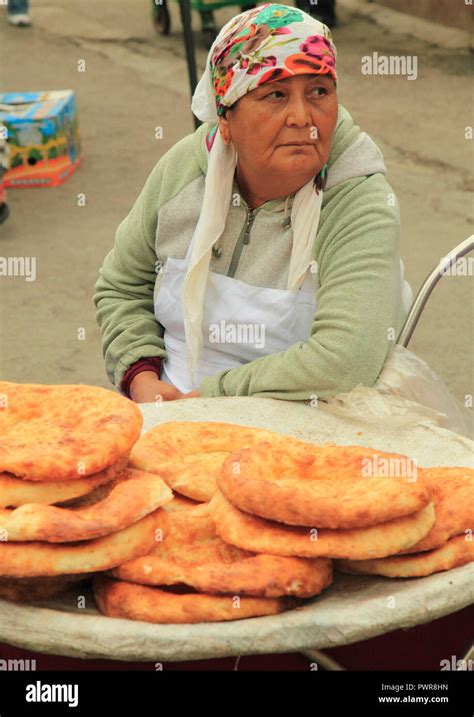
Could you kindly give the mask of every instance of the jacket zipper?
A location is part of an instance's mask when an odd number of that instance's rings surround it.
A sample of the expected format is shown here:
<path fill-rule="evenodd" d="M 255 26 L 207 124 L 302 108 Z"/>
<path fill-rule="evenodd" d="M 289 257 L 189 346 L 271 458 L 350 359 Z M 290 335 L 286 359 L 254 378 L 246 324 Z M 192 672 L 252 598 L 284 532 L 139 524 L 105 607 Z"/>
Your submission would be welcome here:
<path fill-rule="evenodd" d="M 247 218 L 245 223 L 238 238 L 232 257 L 227 275 L 230 277 L 234 277 L 238 263 L 244 244 L 248 244 L 250 240 L 250 232 L 255 216 L 255 214 L 259 208 L 251 209 L 248 206 L 247 211 Z"/>

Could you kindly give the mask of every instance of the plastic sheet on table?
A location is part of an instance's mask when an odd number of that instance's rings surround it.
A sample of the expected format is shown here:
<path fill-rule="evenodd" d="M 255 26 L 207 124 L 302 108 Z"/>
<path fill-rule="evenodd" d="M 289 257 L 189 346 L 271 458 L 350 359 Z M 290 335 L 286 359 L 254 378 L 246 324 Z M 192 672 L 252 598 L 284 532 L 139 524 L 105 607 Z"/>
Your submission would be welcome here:
<path fill-rule="evenodd" d="M 349 418 L 359 418 L 367 422 L 378 422 L 382 420 L 385 425 L 402 426 L 422 424 L 428 421 L 472 439 L 472 420 L 469 410 L 465 407 L 452 395 L 440 375 L 422 359 L 402 345 L 395 345 L 390 352 L 377 381 L 371 388 L 360 384 L 350 391 L 320 401 L 319 405 L 323 410 Z"/>

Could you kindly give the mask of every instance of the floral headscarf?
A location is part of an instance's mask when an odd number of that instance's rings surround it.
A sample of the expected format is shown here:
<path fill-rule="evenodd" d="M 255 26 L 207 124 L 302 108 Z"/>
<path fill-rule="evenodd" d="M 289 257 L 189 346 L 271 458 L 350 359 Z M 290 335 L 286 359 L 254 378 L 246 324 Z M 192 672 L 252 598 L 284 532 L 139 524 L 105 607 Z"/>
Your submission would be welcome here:
<path fill-rule="evenodd" d="M 230 20 L 220 31 L 209 52 L 205 72 L 193 96 L 192 108 L 195 115 L 204 122 L 215 123 L 226 107 L 230 106 L 248 92 L 263 84 L 287 78 L 297 74 L 311 73 L 318 74 L 331 74 L 337 85 L 336 62 L 337 52 L 328 27 L 297 8 L 277 4 L 267 3 L 240 14 Z M 209 107 L 210 96 L 215 107 Z"/>
<path fill-rule="evenodd" d="M 206 67 L 193 95 L 191 107 L 193 112 L 201 121 L 215 125 L 205 139 L 209 155 L 202 209 L 194 234 L 190 263 L 183 285 L 182 306 L 186 338 L 187 362 L 191 383 L 194 383 L 194 369 L 202 348 L 202 328 L 203 306 L 212 248 L 223 232 L 231 200 L 237 153 L 232 143 L 225 144 L 217 128 L 219 116 L 237 100 L 260 85 L 306 73 L 330 74 L 337 84 L 336 65 L 336 51 L 329 28 L 300 9 L 284 5 L 267 3 L 246 11 L 234 17 L 224 26 L 211 46 L 206 63 Z M 292 207 L 293 246 L 287 287 L 288 291 L 298 291 L 310 264 L 312 247 L 317 232 L 323 191 L 316 193 L 312 179 L 296 192 Z"/>

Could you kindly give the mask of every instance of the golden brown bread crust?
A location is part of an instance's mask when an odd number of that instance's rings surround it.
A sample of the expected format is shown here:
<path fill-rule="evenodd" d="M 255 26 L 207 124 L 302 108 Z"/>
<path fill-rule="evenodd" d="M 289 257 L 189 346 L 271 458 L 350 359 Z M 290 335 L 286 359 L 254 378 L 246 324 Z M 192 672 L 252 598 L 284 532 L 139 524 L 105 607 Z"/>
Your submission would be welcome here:
<path fill-rule="evenodd" d="M 218 422 L 171 421 L 156 425 L 142 436 L 135 445 L 130 456 L 130 465 L 143 470 L 154 472 L 164 479 L 173 490 L 192 499 L 203 502 L 211 500 L 216 488 L 216 479 L 224 459 L 233 451 L 245 445 L 251 446 L 263 439 L 277 440 L 281 438 L 280 434 L 254 427 Z M 284 437 L 288 443 L 295 439 Z"/>
<path fill-rule="evenodd" d="M 140 409 L 134 402 L 117 393 L 100 387 L 84 385 L 58 385 L 22 384 L 0 381 L 0 395 L 3 399 L 0 403 L 0 470 L 29 480 L 52 481 L 80 479 L 106 469 L 128 454 L 140 435 L 143 419 Z"/>
<path fill-rule="evenodd" d="M 312 527 L 292 526 L 261 518 L 241 511 L 230 503 L 221 492 L 217 491 L 209 506 L 209 510 L 217 531 L 223 540 L 244 549 L 264 553 L 311 558 L 318 557 L 361 559 L 386 556 L 398 552 L 401 545 L 408 547 L 416 542 L 429 531 L 435 520 L 435 510 L 431 503 L 415 513 L 367 528 L 353 529 L 317 529 Z"/>
<path fill-rule="evenodd" d="M 245 512 L 288 524 L 337 529 L 346 528 L 363 528 L 414 513 L 430 503 L 431 490 L 424 479 L 423 469 L 417 468 L 416 481 L 407 472 L 406 476 L 389 477 L 364 474 L 365 466 L 375 459 L 409 464 L 407 457 L 360 446 L 343 446 L 328 444 L 319 446 L 293 441 L 289 443 L 282 439 L 278 441 L 262 441 L 252 447 L 237 450 L 224 460 L 217 482 L 218 487 L 231 503 Z"/>
<path fill-rule="evenodd" d="M 342 560 L 335 561 L 335 567 L 342 572 L 358 574 L 373 574 L 391 577 L 423 577 L 434 573 L 453 569 L 474 561 L 474 542 L 463 534 L 451 538 L 443 545 L 432 550 L 418 553 L 412 555 L 394 556 L 376 560 L 360 561 Z"/>
<path fill-rule="evenodd" d="M 99 609 L 105 616 L 159 623 L 191 623 L 234 620 L 280 613 L 296 604 L 293 598 L 263 598 L 232 596 L 218 596 L 198 593 L 176 594 L 154 587 L 150 587 L 113 579 L 97 574 L 93 579 L 94 596 Z"/>
<path fill-rule="evenodd" d="M 135 557 L 147 554 L 156 542 L 168 530 L 168 515 L 162 507 L 155 511 L 125 529 L 109 535 L 91 540 L 60 544 L 41 542 L 0 542 L 0 576 L 9 577 L 30 577 L 92 572 L 107 570 Z"/>
<path fill-rule="evenodd" d="M 174 492 L 172 500 L 164 505 L 164 508 L 169 512 L 179 511 L 195 507 L 201 504 L 201 503 L 185 497 L 178 494 Z"/>
<path fill-rule="evenodd" d="M 415 553 L 426 550 L 430 550 L 443 545 L 452 537 L 470 529 L 474 529 L 474 469 L 462 467 L 439 467 L 423 469 L 431 489 L 436 513 L 436 520 L 430 532 L 421 540 L 403 553 Z"/>
<path fill-rule="evenodd" d="M 126 456 L 104 470 L 86 477 L 67 481 L 33 481 L 15 476 L 11 473 L 0 473 L 0 507 L 16 507 L 29 503 L 53 504 L 67 502 L 88 494 L 95 491 L 98 487 L 116 480 L 126 469 L 128 462 L 128 456 Z"/>
<path fill-rule="evenodd" d="M 203 593 L 219 594 L 223 593 L 270 597 L 286 595 L 307 598 L 318 594 L 332 582 L 331 561 L 326 558 L 309 559 L 257 554 L 239 549 L 222 541 L 216 532 L 207 504 L 202 504 L 197 507 L 172 513 L 169 517 L 170 528 L 166 538 L 146 555 L 130 561 L 110 571 L 113 576 L 131 582 L 156 586 L 186 584 Z"/>
<path fill-rule="evenodd" d="M 157 475 L 134 469 L 127 469 L 122 480 L 116 483 L 107 496 L 91 505 L 76 507 L 61 507 L 38 504 L 27 504 L 12 510 L 0 509 L 0 531 L 5 541 L 41 541 L 62 543 L 87 540 L 117 532 L 136 522 L 172 499 L 172 491 Z"/>

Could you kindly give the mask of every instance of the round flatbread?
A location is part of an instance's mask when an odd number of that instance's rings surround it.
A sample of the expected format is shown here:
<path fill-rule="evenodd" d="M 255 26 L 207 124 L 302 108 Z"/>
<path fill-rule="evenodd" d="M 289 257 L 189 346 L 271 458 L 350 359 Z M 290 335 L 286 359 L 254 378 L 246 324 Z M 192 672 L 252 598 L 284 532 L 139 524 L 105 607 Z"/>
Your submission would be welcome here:
<path fill-rule="evenodd" d="M 432 503 L 411 515 L 366 528 L 354 529 L 319 529 L 310 527 L 290 526 L 261 518 L 241 511 L 230 503 L 221 492 L 217 491 L 209 505 L 210 514 L 215 524 L 216 530 L 223 540 L 243 549 L 263 553 L 311 558 L 317 557 L 361 559 L 386 556 L 399 552 L 401 545 L 408 547 L 418 541 L 420 537 L 427 534 L 435 520 L 435 511 Z"/>
<path fill-rule="evenodd" d="M 225 459 L 217 479 L 218 486 L 231 503 L 242 510 L 255 515 L 291 525 L 313 526 L 332 529 L 368 527 L 416 512 L 430 503 L 431 491 L 424 478 L 422 469 L 414 467 L 411 458 L 360 446 L 342 446 L 334 444 L 314 445 L 300 441 L 287 443 L 285 438 L 277 441 L 263 441 L 249 448 L 240 449 Z"/>
<path fill-rule="evenodd" d="M 107 570 L 138 556 L 147 554 L 152 548 L 157 540 L 161 540 L 168 528 L 168 514 L 164 509 L 160 508 L 125 529 L 109 535 L 91 540 L 71 543 L 57 544 L 36 541 L 19 543 L 11 542 L 0 542 L 0 576 L 9 577 L 30 577 L 92 572 Z"/>
<path fill-rule="evenodd" d="M 157 623 L 193 623 L 235 620 L 279 613 L 294 606 L 294 598 L 263 598 L 232 596 L 218 596 L 198 593 L 176 594 L 167 590 L 112 579 L 98 574 L 93 579 L 94 596 L 99 609 L 105 616 Z"/>
<path fill-rule="evenodd" d="M 88 579 L 94 575 L 94 573 L 83 573 L 85 574 L 52 576 L 29 578 L 0 578 L 0 598 L 16 602 L 32 602 L 47 599 L 61 594 L 70 589 L 73 585 L 77 585 Z"/>
<path fill-rule="evenodd" d="M 172 500 L 167 503 L 163 506 L 168 512 L 181 511 L 189 508 L 193 508 L 201 504 L 201 503 L 185 497 L 181 496 L 177 493 L 174 493 Z"/>
<path fill-rule="evenodd" d="M 337 569 L 342 572 L 358 574 L 375 574 L 395 578 L 421 577 L 463 566 L 468 563 L 474 561 L 474 542 L 472 538 L 472 533 L 452 537 L 442 546 L 432 550 L 411 555 L 393 556 L 378 560 L 356 561 L 347 560 L 335 561 Z"/>
<path fill-rule="evenodd" d="M 430 550 L 442 546 L 452 537 L 470 529 L 474 529 L 474 470 L 466 467 L 439 467 L 437 468 L 425 468 L 424 473 L 432 491 L 432 499 L 435 505 L 436 519 L 431 531 L 420 541 L 410 548 L 402 552 L 406 553 L 415 553 L 426 550 Z"/>
<path fill-rule="evenodd" d="M 128 457 L 124 457 L 108 468 L 85 478 L 78 478 L 68 481 L 33 481 L 17 477 L 10 473 L 0 473 L 0 508 L 15 507 L 29 503 L 52 504 L 66 502 L 91 493 L 98 487 L 114 480 L 124 471 L 128 463 Z"/>
<path fill-rule="evenodd" d="M 140 409 L 134 402 L 117 393 L 100 387 L 84 385 L 57 385 L 23 384 L 0 381 L 0 471 L 12 473 L 16 476 L 25 477 L 29 480 L 50 481 L 80 479 L 106 469 L 128 454 L 140 435 L 143 419 Z"/>
<path fill-rule="evenodd" d="M 226 457 L 233 451 L 246 445 L 251 446 L 261 440 L 280 438 L 280 434 L 254 427 L 218 422 L 171 421 L 154 426 L 137 441 L 130 455 L 130 465 L 140 469 L 157 473 L 177 492 L 194 500 L 203 502 L 211 500 L 216 488 L 216 478 Z"/>
<path fill-rule="evenodd" d="M 60 543 L 88 540 L 120 531 L 173 499 L 172 491 L 164 481 L 156 475 L 134 469 L 127 469 L 124 479 L 116 483 L 107 496 L 91 505 L 76 507 L 61 507 L 38 504 L 26 504 L 12 510 L 0 509 L 0 536 L 3 541 L 42 541 Z"/>
<path fill-rule="evenodd" d="M 217 534 L 209 512 L 208 504 L 201 504 L 194 508 L 174 512 L 170 515 L 169 532 L 164 540 L 145 556 L 130 561 L 112 570 L 111 574 L 120 579 L 141 584 L 162 586 L 167 585 L 186 584 L 203 593 L 218 594 L 223 593 L 269 597 L 288 595 L 305 598 L 317 595 L 332 582 L 332 572 L 331 561 L 326 558 L 309 559 L 257 554 L 239 549 L 223 541 Z"/>

